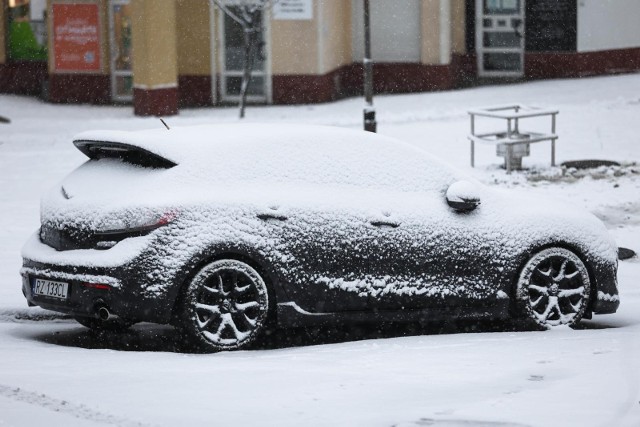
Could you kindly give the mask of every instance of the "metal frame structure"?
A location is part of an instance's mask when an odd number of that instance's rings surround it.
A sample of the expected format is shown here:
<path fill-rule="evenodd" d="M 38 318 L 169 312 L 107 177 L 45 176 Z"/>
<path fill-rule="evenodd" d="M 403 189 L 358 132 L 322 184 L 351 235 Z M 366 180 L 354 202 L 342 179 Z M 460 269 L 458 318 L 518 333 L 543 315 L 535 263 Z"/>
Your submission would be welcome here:
<path fill-rule="evenodd" d="M 471 166 L 475 167 L 475 143 L 487 144 L 505 148 L 505 165 L 507 173 L 511 173 L 514 156 L 514 149 L 532 143 L 547 141 L 551 141 L 551 166 L 555 166 L 555 143 L 558 138 L 556 131 L 556 117 L 559 112 L 558 110 L 546 109 L 525 106 L 518 104 L 505 105 L 469 110 L 470 120 L 470 133 L 468 137 L 470 144 L 470 154 Z M 506 120 L 506 131 L 492 132 L 477 134 L 475 128 L 475 116 Z M 549 116 L 551 120 L 551 133 L 532 132 L 520 129 L 520 120 L 524 119 Z M 520 161 L 522 156 L 518 156 Z"/>

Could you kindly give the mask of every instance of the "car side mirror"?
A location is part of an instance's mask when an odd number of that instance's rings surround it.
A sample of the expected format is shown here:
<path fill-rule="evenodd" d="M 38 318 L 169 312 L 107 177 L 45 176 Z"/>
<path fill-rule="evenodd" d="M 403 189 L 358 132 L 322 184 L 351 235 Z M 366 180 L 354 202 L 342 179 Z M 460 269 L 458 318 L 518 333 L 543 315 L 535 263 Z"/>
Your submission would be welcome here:
<path fill-rule="evenodd" d="M 457 181 L 449 186 L 446 193 L 446 199 L 449 206 L 457 212 L 470 212 L 476 209 L 481 204 L 477 185 L 469 181 Z"/>

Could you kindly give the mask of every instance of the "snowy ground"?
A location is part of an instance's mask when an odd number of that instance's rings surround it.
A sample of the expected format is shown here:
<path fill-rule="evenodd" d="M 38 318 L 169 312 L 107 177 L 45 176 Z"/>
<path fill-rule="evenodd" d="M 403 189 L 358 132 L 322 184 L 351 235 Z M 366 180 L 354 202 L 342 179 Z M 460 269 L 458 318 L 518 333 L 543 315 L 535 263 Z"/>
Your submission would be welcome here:
<path fill-rule="evenodd" d="M 12 118 L 11 125 L 0 124 L 0 248 L 0 425 L 114 425 L 133 426 L 191 424 L 230 425 L 503 426 L 640 426 L 640 260 L 620 262 L 621 309 L 615 315 L 597 316 L 579 331 L 565 329 L 548 332 L 511 332 L 484 325 L 476 332 L 468 332 L 469 326 L 380 332 L 358 331 L 364 340 L 349 341 L 353 331 L 317 331 L 312 338 L 297 333 L 294 345 L 278 345 L 271 349 L 211 355 L 174 354 L 171 328 L 142 324 L 123 336 L 95 337 L 71 320 L 56 318 L 39 309 L 26 309 L 18 275 L 21 245 L 38 226 L 39 195 L 84 160 L 69 141 L 77 132 L 93 129 L 137 129 L 162 126 L 156 118 L 134 118 L 130 107 L 102 107 L 51 105 L 29 98 L 0 95 L 0 115 Z M 380 133 L 401 138 L 430 151 L 492 185 L 564 199 L 589 210 L 603 219 L 620 245 L 640 251 L 640 167 L 633 163 L 640 161 L 640 74 L 587 79 L 539 82 L 447 92 L 376 97 Z M 559 108 L 557 156 L 559 161 L 592 158 L 618 160 L 625 166 L 581 173 L 549 167 L 549 143 L 534 144 L 525 164 L 532 171 L 506 176 L 492 147 L 477 147 L 476 169 L 469 168 L 467 108 L 514 102 Z M 322 123 L 357 128 L 361 122 L 361 99 L 352 99 L 326 105 L 250 108 L 248 118 L 253 121 Z M 236 121 L 235 109 L 186 110 L 167 120 L 171 126 Z M 546 124 L 535 120 L 531 125 L 543 129 Z"/>

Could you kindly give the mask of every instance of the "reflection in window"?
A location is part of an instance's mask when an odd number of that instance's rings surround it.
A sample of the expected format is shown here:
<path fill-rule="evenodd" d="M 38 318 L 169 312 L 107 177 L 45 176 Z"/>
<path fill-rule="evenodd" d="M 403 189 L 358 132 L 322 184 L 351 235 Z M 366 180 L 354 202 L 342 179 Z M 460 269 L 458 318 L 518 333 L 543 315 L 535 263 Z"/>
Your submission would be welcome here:
<path fill-rule="evenodd" d="M 12 61 L 46 61 L 47 57 L 46 6 L 46 0 L 9 0 L 8 6 L 8 58 Z"/>
<path fill-rule="evenodd" d="M 130 4 L 117 4 L 113 6 L 113 15 L 114 27 L 113 25 L 115 47 L 114 45 L 115 63 L 115 69 L 126 71 L 131 70 L 131 57 L 132 39 L 131 16 Z"/>
<path fill-rule="evenodd" d="M 224 17 L 225 57 L 225 64 L 226 70 L 240 71 L 243 70 L 244 60 L 244 36 L 242 26 L 230 17 L 226 13 Z M 258 50 L 253 65 L 253 70 L 264 70 L 264 54 L 262 51 L 264 44 L 264 34 L 261 32 Z M 236 7 L 229 7 L 235 13 L 240 13 Z"/>

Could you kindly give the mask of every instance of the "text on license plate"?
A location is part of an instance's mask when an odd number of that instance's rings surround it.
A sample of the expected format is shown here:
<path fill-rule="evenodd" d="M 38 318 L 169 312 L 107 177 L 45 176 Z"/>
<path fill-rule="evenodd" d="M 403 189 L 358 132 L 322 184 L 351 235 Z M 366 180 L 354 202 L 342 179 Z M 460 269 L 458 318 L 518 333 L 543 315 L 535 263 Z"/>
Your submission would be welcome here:
<path fill-rule="evenodd" d="M 35 278 L 33 286 L 33 293 L 36 295 L 40 295 L 58 298 L 62 299 L 66 299 L 68 295 L 68 283 L 62 282 L 53 281 L 44 279 L 39 279 Z"/>

